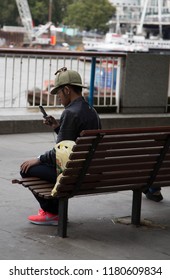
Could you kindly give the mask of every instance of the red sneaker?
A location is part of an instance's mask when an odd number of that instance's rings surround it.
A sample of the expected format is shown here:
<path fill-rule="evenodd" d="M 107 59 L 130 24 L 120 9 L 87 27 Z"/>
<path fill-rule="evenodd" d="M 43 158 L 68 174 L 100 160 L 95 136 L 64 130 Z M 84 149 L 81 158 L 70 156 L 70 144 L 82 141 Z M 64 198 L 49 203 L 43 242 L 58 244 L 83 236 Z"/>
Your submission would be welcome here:
<path fill-rule="evenodd" d="M 28 220 L 32 223 L 39 225 L 58 225 L 58 215 L 43 211 L 41 208 L 40 210 L 39 210 L 37 215 L 33 215 L 28 217 Z"/>

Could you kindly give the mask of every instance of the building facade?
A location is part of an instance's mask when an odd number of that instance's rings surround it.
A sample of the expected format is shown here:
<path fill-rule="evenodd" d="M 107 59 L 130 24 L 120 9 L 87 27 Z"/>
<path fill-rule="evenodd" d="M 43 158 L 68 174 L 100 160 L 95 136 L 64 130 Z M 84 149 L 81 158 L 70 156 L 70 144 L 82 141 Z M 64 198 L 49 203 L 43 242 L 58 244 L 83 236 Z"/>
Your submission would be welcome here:
<path fill-rule="evenodd" d="M 169 39 L 170 37 L 170 0 L 109 0 L 110 3 L 116 7 L 116 15 L 111 24 L 112 32 L 120 33 L 129 32 L 138 33 L 142 33 L 147 36 L 154 35 L 161 35 L 161 37 Z"/>

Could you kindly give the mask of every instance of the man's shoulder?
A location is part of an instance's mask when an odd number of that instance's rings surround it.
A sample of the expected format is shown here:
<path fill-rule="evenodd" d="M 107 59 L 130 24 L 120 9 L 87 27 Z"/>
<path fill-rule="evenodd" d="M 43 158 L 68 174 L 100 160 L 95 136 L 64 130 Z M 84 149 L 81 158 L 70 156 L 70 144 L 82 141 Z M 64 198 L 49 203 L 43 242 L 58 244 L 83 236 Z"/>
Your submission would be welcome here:
<path fill-rule="evenodd" d="M 75 100 L 68 105 L 65 109 L 66 112 L 73 112 L 81 110 L 82 106 L 83 108 L 89 105 L 88 104 L 83 98 L 79 98 Z"/>

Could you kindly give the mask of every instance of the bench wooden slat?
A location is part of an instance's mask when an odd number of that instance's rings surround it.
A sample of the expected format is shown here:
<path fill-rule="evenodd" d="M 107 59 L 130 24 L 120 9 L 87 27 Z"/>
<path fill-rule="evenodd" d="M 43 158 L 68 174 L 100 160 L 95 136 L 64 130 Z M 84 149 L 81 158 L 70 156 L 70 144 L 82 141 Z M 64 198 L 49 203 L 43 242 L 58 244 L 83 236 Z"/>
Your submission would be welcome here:
<path fill-rule="evenodd" d="M 98 166 L 103 165 L 103 164 L 102 160 L 104 159 L 106 165 L 120 164 L 125 163 L 133 163 L 133 155 L 129 156 L 119 157 L 112 157 L 112 156 L 104 158 L 102 157 L 103 158 L 97 157 L 99 158 L 94 157 L 91 162 L 90 165 L 91 166 Z M 142 162 L 140 163 L 149 162 L 155 162 L 157 159 L 159 155 L 160 154 L 148 154 L 144 155 L 135 155 L 135 159 L 137 163 Z M 85 159 L 81 159 L 83 160 L 69 160 L 66 165 L 67 168 L 82 168 Z M 167 162 L 169 161 L 170 163 L 170 156 L 169 154 L 165 156 L 165 161 Z"/>
<path fill-rule="evenodd" d="M 139 156 L 135 156 L 135 158 L 126 156 L 127 157 L 118 157 L 112 158 L 114 157 L 100 158 L 93 158 L 90 164 L 91 168 L 93 166 L 103 166 L 103 160 L 105 161 L 105 165 L 123 164 L 132 163 L 134 162 L 134 160 L 139 163 L 151 162 L 155 163 L 159 155 L 149 155 L 143 156 L 145 155 L 141 155 Z M 66 167 L 67 167 L 66 172 L 70 170 L 68 169 L 75 168 L 82 168 L 83 164 L 85 160 L 71 160 L 73 161 L 68 161 Z M 170 162 L 170 157 L 169 160 Z"/>
<path fill-rule="evenodd" d="M 97 158 L 113 157 L 125 156 L 132 155 L 141 155 L 156 154 L 160 155 L 161 148 L 159 147 L 153 147 L 155 148 L 149 147 L 151 148 L 141 148 L 122 150 L 124 149 L 114 150 L 107 150 L 99 151 L 97 150 L 94 155 L 93 158 Z M 82 152 L 84 151 L 81 151 L 77 152 L 71 153 L 69 159 L 72 160 L 77 160 L 86 158 L 87 154 L 88 156 L 88 151 Z"/>
<path fill-rule="evenodd" d="M 89 182 L 106 180 L 114 178 L 115 179 L 120 178 L 120 177 L 125 180 L 126 179 L 136 177 L 137 175 L 141 177 L 142 176 L 146 177 L 147 176 L 149 180 L 152 170 L 151 169 L 149 170 L 143 170 L 139 171 L 135 170 L 130 172 L 125 171 L 124 174 L 121 170 L 121 172 L 114 172 L 112 173 L 110 172 L 106 174 L 107 173 L 95 174 L 90 174 L 85 176 L 84 181 L 85 183 Z M 165 169 L 164 170 L 160 170 L 155 180 L 155 182 L 160 181 L 166 179 L 170 179 L 170 167 L 169 170 Z M 75 183 L 77 180 L 77 176 L 65 176 L 61 178 L 60 182 L 63 184 L 75 184 Z M 169 174 L 166 173 L 169 172 Z"/>
<path fill-rule="evenodd" d="M 117 128 L 106 130 L 83 130 L 80 135 L 82 136 L 80 137 L 95 136 L 99 134 L 106 135 L 114 135 L 129 134 L 133 134 L 154 133 L 152 134 L 159 133 L 166 133 L 168 136 L 170 133 L 170 127 L 168 126 L 164 126 L 160 127 L 152 127 L 130 128 Z"/>
<path fill-rule="evenodd" d="M 155 141 L 149 140 L 151 141 L 144 141 L 124 142 L 114 143 L 110 142 L 106 143 L 99 143 L 98 148 L 97 146 L 97 151 L 101 151 L 121 149 L 123 150 L 128 149 L 136 149 L 136 148 L 140 149 L 145 147 L 146 148 L 150 148 L 157 147 L 159 148 L 164 146 L 165 141 Z M 73 151 L 73 152 L 88 151 L 91 145 L 89 144 L 84 144 L 82 145 L 75 145 Z"/>
<path fill-rule="evenodd" d="M 119 142 L 124 141 L 126 142 L 131 141 L 135 141 L 140 140 L 138 141 L 147 140 L 152 140 L 154 139 L 156 141 L 161 140 L 165 140 L 167 136 L 167 133 L 155 133 L 153 136 L 153 133 L 148 134 L 132 135 L 124 134 L 126 135 L 107 135 L 103 138 L 101 139 L 100 143 L 113 142 Z M 76 140 L 76 144 L 80 145 L 85 144 L 91 144 L 92 142 L 95 138 L 95 136 L 91 136 L 86 137 L 81 137 Z"/>
<path fill-rule="evenodd" d="M 147 159 L 149 160 L 144 159 L 140 161 L 135 160 L 137 159 L 132 159 L 132 158 L 126 161 L 123 157 L 121 161 L 119 157 L 118 161 L 110 159 L 105 159 L 105 161 L 102 159 L 98 161 L 92 161 L 89 167 L 89 171 L 90 170 L 93 168 L 107 168 L 113 170 L 114 167 L 117 171 L 117 167 L 119 169 L 123 168 L 123 169 L 129 166 L 133 168 L 137 167 L 137 169 L 141 167 L 142 169 L 145 164 L 147 168 L 151 166 L 152 168 L 156 161 L 157 160 L 150 160 L 150 158 Z M 81 169 L 83 165 L 83 163 L 82 163 L 78 165 L 78 162 L 72 162 L 72 164 L 68 165 L 67 169 L 62 173 L 65 175 L 67 175 L 73 172 L 73 174 L 77 174 Z M 170 164 L 170 161 L 168 161 L 163 164 L 167 166 Z M 94 169 L 93 172 L 95 172 Z"/>
<path fill-rule="evenodd" d="M 92 194 L 94 192 L 99 192 L 103 193 L 106 189 L 107 191 L 108 192 L 113 192 L 122 190 L 126 190 L 141 189 L 145 188 L 145 184 L 142 182 L 137 182 L 137 185 L 134 180 L 134 184 L 123 184 L 123 182 L 120 183 L 122 184 L 113 184 L 112 182 L 106 181 L 107 182 L 102 182 L 84 183 L 82 184 L 80 190 L 79 188 L 75 195 L 85 195 L 83 194 L 88 193 Z M 74 183 L 73 185 L 62 185 L 62 184 L 58 186 L 57 196 L 65 195 L 70 196 L 72 195 L 72 191 L 74 187 Z"/>
<path fill-rule="evenodd" d="M 53 199 L 54 199 L 51 195 L 51 191 L 50 190 L 46 191 L 45 189 L 43 192 L 43 189 L 40 193 L 38 189 L 34 189 L 32 192 L 40 197 L 44 197 L 44 198 L 52 200 Z"/>
<path fill-rule="evenodd" d="M 140 169 L 152 169 L 152 171 L 155 164 L 155 162 L 146 162 L 148 163 L 143 162 L 145 163 L 123 164 L 112 165 L 102 166 L 89 166 L 88 173 L 91 174 L 99 174 L 104 172 L 108 172 L 108 169 L 110 172 L 119 171 L 128 171 L 135 170 L 133 171 Z M 66 169 L 63 173 L 64 176 L 68 176 L 70 175 L 74 176 L 79 174 L 81 170 L 81 166 L 80 168 L 76 167 L 78 168 L 68 169 Z M 170 166 L 170 163 L 169 164 Z"/>
<path fill-rule="evenodd" d="M 125 171 L 129 171 L 133 170 L 135 172 L 139 170 L 145 169 L 145 170 L 149 169 L 153 170 L 154 167 L 156 162 L 157 161 L 153 162 L 146 161 L 148 162 L 136 163 L 129 163 L 113 165 L 102 166 L 90 166 L 88 170 L 89 174 L 94 174 L 98 173 L 99 174 L 103 172 L 107 172 L 109 170 L 113 172 L 116 171 L 124 172 Z M 77 175 L 81 171 L 81 167 L 77 168 L 70 168 L 66 169 L 63 173 L 64 176 L 73 176 Z M 170 167 L 170 163 L 169 161 L 163 163 L 160 170 L 166 167 L 167 171 Z"/>
<path fill-rule="evenodd" d="M 13 179 L 12 182 L 13 184 L 17 184 L 15 183 L 21 184 L 25 182 L 39 181 L 40 179 L 36 177 L 26 177 L 28 178 L 23 178 Z"/>
<path fill-rule="evenodd" d="M 137 175 L 141 177 L 142 176 L 147 176 L 149 177 L 152 170 L 153 169 L 148 170 L 148 169 L 146 170 L 142 170 L 134 172 L 133 170 L 126 171 L 112 172 L 105 172 L 93 174 L 86 174 L 84 179 L 84 183 L 85 182 L 102 181 L 104 180 L 113 179 L 111 178 L 116 179 L 121 177 L 121 179 L 136 177 Z M 76 183 L 78 174 L 77 176 L 63 176 L 60 180 L 61 183 L 64 184 L 72 184 Z"/>
<path fill-rule="evenodd" d="M 28 188 L 32 191 L 35 189 L 39 190 L 41 192 L 42 189 L 48 189 L 48 190 L 53 188 L 54 186 L 54 184 L 48 184 L 40 185 L 42 184 L 38 185 L 34 185 L 30 184 Z"/>
<path fill-rule="evenodd" d="M 49 194 L 51 197 L 51 193 L 52 187 L 51 188 L 47 188 L 35 189 L 37 188 L 30 189 L 31 191 L 40 193 L 41 194 Z"/>
<path fill-rule="evenodd" d="M 148 176 L 139 177 L 123 178 L 114 178 L 116 179 L 111 178 L 103 180 L 90 181 L 90 180 L 86 183 L 87 182 L 83 182 L 81 185 L 81 189 L 85 188 L 85 187 L 89 188 L 93 188 L 92 189 L 97 187 L 98 188 L 106 186 L 114 187 L 115 186 L 127 185 L 131 184 L 133 187 L 134 183 L 135 185 L 140 184 L 146 185 L 146 181 L 148 178 Z M 74 184 L 65 184 L 64 182 L 65 187 L 67 190 L 73 188 Z"/>
<path fill-rule="evenodd" d="M 43 185 L 48 184 L 50 183 L 48 181 L 40 180 L 41 179 L 34 181 L 29 182 L 31 181 L 26 182 L 25 180 L 22 184 L 24 187 L 29 187 L 31 183 L 31 185 L 34 185 L 45 184 Z"/>

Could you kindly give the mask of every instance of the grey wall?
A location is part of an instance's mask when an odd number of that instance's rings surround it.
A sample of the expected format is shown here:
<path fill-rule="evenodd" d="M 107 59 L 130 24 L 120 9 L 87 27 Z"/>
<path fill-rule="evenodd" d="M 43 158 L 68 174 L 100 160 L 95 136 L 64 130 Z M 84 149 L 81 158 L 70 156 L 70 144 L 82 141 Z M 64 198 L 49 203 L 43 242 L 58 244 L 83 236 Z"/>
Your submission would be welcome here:
<path fill-rule="evenodd" d="M 167 101 L 168 93 L 169 71 L 169 62 L 170 60 L 168 55 L 153 54 L 143 53 L 133 53 L 127 55 L 127 58 L 125 62 L 123 74 L 123 80 L 121 94 L 121 103 L 120 105 L 121 109 L 121 113 L 162 113 L 166 112 Z"/>

